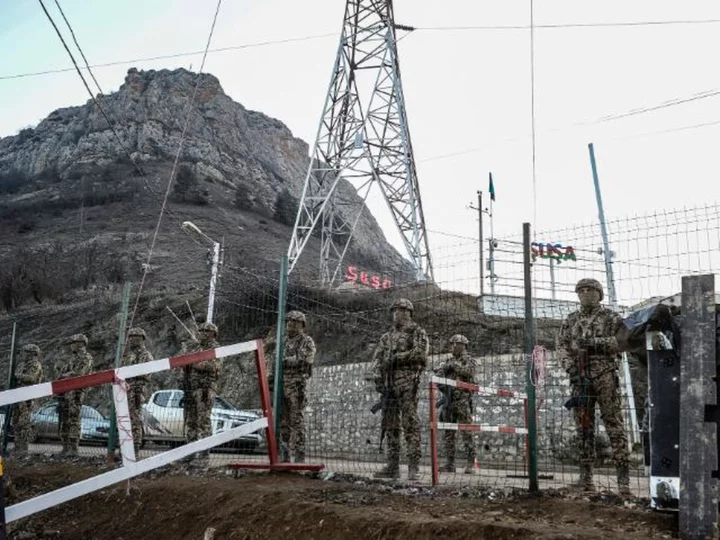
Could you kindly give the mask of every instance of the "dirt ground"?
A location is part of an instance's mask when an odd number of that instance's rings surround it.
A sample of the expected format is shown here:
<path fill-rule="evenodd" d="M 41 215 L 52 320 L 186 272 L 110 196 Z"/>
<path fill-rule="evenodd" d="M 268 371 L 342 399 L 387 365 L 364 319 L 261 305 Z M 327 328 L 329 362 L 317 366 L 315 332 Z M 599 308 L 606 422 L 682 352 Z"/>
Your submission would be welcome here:
<path fill-rule="evenodd" d="M 613 495 L 600 493 L 588 498 L 566 492 L 545 492 L 539 496 L 487 488 L 453 488 L 437 489 L 388 484 L 349 477 L 282 473 L 248 473 L 235 477 L 225 470 L 196 470 L 176 466 L 146 477 L 117 485 L 9 525 L 12 540 L 58 539 L 107 540 L 166 540 L 203 539 L 208 528 L 215 529 L 214 540 L 236 539 L 241 540 L 274 538 L 331 540 L 352 539 L 421 539 L 440 538 L 467 539 L 544 539 L 675 538 L 675 517 L 647 510 L 647 500 L 622 501 Z M 88 463 L 8 463 L 10 478 L 8 494 L 10 504 L 98 473 L 99 461 L 92 465 Z"/>

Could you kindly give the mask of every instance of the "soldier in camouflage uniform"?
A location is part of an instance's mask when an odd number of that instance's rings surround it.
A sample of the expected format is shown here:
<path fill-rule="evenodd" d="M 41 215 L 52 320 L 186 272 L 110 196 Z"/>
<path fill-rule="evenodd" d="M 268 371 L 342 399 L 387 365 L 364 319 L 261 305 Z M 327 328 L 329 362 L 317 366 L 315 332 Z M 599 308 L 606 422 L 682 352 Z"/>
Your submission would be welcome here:
<path fill-rule="evenodd" d="M 212 435 L 211 414 L 216 395 L 220 369 L 220 359 L 211 359 L 184 367 L 184 383 L 185 423 L 188 441 L 192 442 Z M 198 326 L 199 341 L 191 343 L 186 350 L 187 354 L 220 347 L 217 341 L 218 330 L 217 325 L 210 323 L 204 323 Z M 207 457 L 210 453 L 204 452 L 198 457 Z"/>
<path fill-rule="evenodd" d="M 289 311 L 286 316 L 286 330 L 284 340 L 283 367 L 283 385 L 280 432 L 281 452 L 283 461 L 289 461 L 288 449 L 295 463 L 305 463 L 305 434 L 304 413 L 307 403 L 306 389 L 308 380 L 311 376 L 316 350 L 314 340 L 305 333 L 306 325 L 306 317 L 301 311 Z M 270 381 L 274 381 L 274 373 L 270 372 Z"/>
<path fill-rule="evenodd" d="M 142 406 L 147 396 L 149 381 L 148 375 L 142 375 L 128 380 L 127 398 L 136 459 L 138 458 L 143 436 L 142 421 Z M 145 363 L 153 360 L 153 356 L 146 347 L 147 333 L 141 328 L 135 328 L 128 330 L 128 344 L 123 359 L 122 365 L 127 366 Z"/>
<path fill-rule="evenodd" d="M 68 392 L 59 396 L 60 425 L 59 430 L 63 448 L 61 454 L 69 456 L 77 456 L 81 430 L 80 422 L 83 397 L 86 391 L 82 389 Z M 92 371 L 93 363 L 92 357 L 87 351 L 88 338 L 82 334 L 74 334 L 69 341 L 71 354 L 67 356 L 56 365 L 56 372 L 59 378 L 66 378 L 88 374 Z"/>
<path fill-rule="evenodd" d="M 475 384 L 476 364 L 468 353 L 469 340 L 465 336 L 458 334 L 451 337 L 452 357 L 435 370 L 436 375 L 445 378 Z M 449 386 L 440 386 L 444 399 L 441 416 L 443 422 L 466 424 L 472 423 L 472 392 L 468 390 Z M 444 472 L 455 472 L 456 434 L 455 430 L 445 430 L 445 450 L 447 462 L 440 470 Z M 472 432 L 464 431 L 462 433 L 466 456 L 465 474 L 475 474 L 474 464 L 476 453 Z"/>
<path fill-rule="evenodd" d="M 393 305 L 393 329 L 382 336 L 376 348 L 373 361 L 372 372 L 376 390 L 384 396 L 383 421 L 387 429 L 387 465 L 374 476 L 378 478 L 399 478 L 400 431 L 404 431 L 408 458 L 408 479 L 412 481 L 417 480 L 419 473 L 419 462 L 421 454 L 419 417 L 418 416 L 418 389 L 422 373 L 426 367 L 429 344 L 425 331 L 412 320 L 413 306 L 408 299 L 399 299 Z"/>
<path fill-rule="evenodd" d="M 18 454 L 23 454 L 27 453 L 29 444 L 33 439 L 33 432 L 31 420 L 32 406 L 32 401 L 26 401 L 14 404 L 13 419 L 13 427 L 15 436 L 14 443 L 14 451 Z M 33 344 L 28 344 L 23 347 L 23 357 L 15 373 L 15 379 L 18 387 L 33 385 L 41 382 L 43 377 L 43 371 L 40 359 L 40 350 L 38 346 Z"/>
<path fill-rule="evenodd" d="M 581 306 L 580 310 L 569 315 L 562 325 L 558 342 L 559 357 L 570 378 L 573 396 L 578 398 L 574 412 L 580 446 L 580 486 L 587 490 L 594 490 L 593 469 L 595 458 L 595 403 L 599 404 L 601 414 L 611 445 L 617 472 L 618 489 L 622 495 L 629 495 L 628 447 L 622 419 L 617 359 L 619 348 L 616 336 L 623 324 L 621 316 L 599 304 L 603 298 L 602 286 L 597 280 L 586 278 L 579 281 L 575 287 Z"/>

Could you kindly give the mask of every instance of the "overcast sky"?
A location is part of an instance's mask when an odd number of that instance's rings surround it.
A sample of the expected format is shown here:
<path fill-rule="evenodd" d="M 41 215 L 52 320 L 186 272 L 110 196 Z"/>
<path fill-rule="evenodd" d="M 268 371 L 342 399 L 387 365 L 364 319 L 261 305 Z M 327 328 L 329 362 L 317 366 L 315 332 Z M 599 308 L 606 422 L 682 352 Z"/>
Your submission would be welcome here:
<path fill-rule="evenodd" d="M 537 159 L 536 192 L 533 188 L 531 131 L 530 33 L 527 29 L 431 30 L 436 27 L 529 25 L 529 1 L 425 0 L 395 0 L 396 22 L 419 28 L 399 42 L 404 90 L 428 229 L 475 237 L 477 230 L 476 214 L 465 206 L 476 199 L 476 189 L 487 191 L 487 173 L 493 171 L 496 186 L 495 229 L 498 236 L 520 234 L 522 221 L 533 221 L 537 230 L 556 229 L 594 221 L 597 215 L 587 150 L 588 141 L 595 144 L 607 215 L 612 218 L 716 201 L 719 191 L 716 150 L 720 126 L 720 95 L 597 124 L 599 119 L 720 88 L 720 75 L 714 54 L 720 48 L 720 23 L 657 25 L 539 28 L 535 32 Z M 217 76 L 227 94 L 245 106 L 283 120 L 297 137 L 313 143 L 338 41 L 344 7 L 342 0 L 224 0 L 211 47 L 215 48 L 326 34 L 331 36 L 210 54 L 204 70 Z M 102 2 L 64 0 L 63 7 L 91 64 L 203 50 L 216 2 L 191 0 Z M 86 103 L 87 95 L 75 72 L 18 78 L 3 78 L 11 75 L 70 67 L 69 60 L 37 2 L 2 0 L 0 75 L 0 137 L 36 123 L 56 108 Z M 535 0 L 535 25 L 720 19 L 720 3 L 715 0 L 636 0 L 632 1 Z M 199 68 L 201 54 L 170 60 L 137 62 L 94 70 L 105 91 L 117 90 L 128 68 Z M 431 233 L 431 244 L 438 266 L 457 240 Z M 397 241 L 386 211 L 376 198 L 370 205 L 392 240 Z M 711 126 L 677 129 L 718 121 Z"/>

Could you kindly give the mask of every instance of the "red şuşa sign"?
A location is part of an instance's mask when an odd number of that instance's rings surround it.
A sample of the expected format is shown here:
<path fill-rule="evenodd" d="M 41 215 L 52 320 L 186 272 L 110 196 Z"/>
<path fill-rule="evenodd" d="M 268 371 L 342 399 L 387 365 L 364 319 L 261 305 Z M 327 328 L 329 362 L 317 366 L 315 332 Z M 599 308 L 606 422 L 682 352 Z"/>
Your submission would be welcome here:
<path fill-rule="evenodd" d="M 391 280 L 385 278 L 381 278 L 380 276 L 363 271 L 359 271 L 356 266 L 347 266 L 347 272 L 345 275 L 345 279 L 350 282 L 359 283 L 372 288 L 378 289 L 382 288 L 387 289 L 391 287 Z"/>

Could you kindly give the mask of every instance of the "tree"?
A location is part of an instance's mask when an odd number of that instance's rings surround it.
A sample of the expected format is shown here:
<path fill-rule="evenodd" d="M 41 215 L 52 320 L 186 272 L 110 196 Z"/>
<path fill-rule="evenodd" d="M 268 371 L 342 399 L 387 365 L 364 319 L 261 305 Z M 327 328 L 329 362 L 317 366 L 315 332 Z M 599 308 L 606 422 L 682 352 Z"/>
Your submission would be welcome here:
<path fill-rule="evenodd" d="M 298 199 L 291 194 L 286 187 L 277 197 L 273 219 L 278 222 L 289 226 L 293 226 L 295 222 L 298 211 L 299 205 Z"/>
<path fill-rule="evenodd" d="M 180 200 L 184 202 L 189 192 L 196 181 L 194 174 L 188 165 L 184 164 L 180 166 L 175 178 L 174 193 Z"/>
<path fill-rule="evenodd" d="M 240 184 L 237 188 L 235 194 L 235 205 L 238 209 L 243 210 L 251 210 L 254 206 L 254 199 L 251 194 L 249 187 L 245 184 Z"/>

